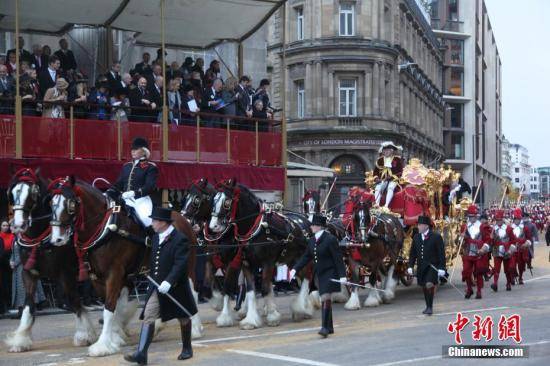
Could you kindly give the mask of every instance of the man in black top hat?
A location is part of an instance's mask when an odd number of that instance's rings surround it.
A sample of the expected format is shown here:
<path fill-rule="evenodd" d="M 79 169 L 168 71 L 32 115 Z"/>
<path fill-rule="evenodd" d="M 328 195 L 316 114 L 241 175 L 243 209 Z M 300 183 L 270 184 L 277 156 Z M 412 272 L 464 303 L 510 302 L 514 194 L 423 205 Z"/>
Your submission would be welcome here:
<path fill-rule="evenodd" d="M 307 250 L 290 272 L 290 282 L 296 273 L 303 269 L 307 264 L 313 260 L 315 279 L 317 283 L 322 302 L 322 327 L 318 334 L 326 338 L 330 334 L 334 333 L 332 318 L 331 294 L 335 292 L 340 292 L 340 284 L 332 281 L 333 280 L 346 281 L 346 270 L 339 247 L 337 238 L 325 230 L 326 226 L 326 217 L 319 214 L 313 214 L 311 229 L 315 236 L 309 239 Z"/>
<path fill-rule="evenodd" d="M 143 321 L 137 352 L 123 356 L 125 360 L 143 365 L 147 364 L 147 352 L 153 337 L 156 318 L 164 322 L 174 319 L 179 319 L 183 348 L 177 360 L 183 360 L 191 358 L 193 354 L 191 343 L 191 321 L 190 317 L 198 312 L 190 287 L 187 268 L 189 251 L 189 240 L 172 225 L 172 210 L 156 206 L 150 216 L 155 234 L 153 238 L 150 266 L 150 275 L 156 283 L 160 284 L 158 288 L 151 283 L 148 290 L 144 308 L 140 316 Z M 183 308 L 171 300 L 166 294 L 171 295 Z"/>
<path fill-rule="evenodd" d="M 416 275 L 418 285 L 422 285 L 426 304 L 426 308 L 422 314 L 432 315 L 433 311 L 433 300 L 436 286 L 439 282 L 439 279 L 445 276 L 446 272 L 446 266 L 444 242 L 440 234 L 431 230 L 431 219 L 427 216 L 419 216 L 418 221 L 418 233 L 414 236 L 409 256 L 409 267 L 407 271 L 409 275 L 413 276 L 413 267 L 416 261 L 417 269 Z"/>
<path fill-rule="evenodd" d="M 150 196 L 157 188 L 157 180 L 159 172 L 156 164 L 148 160 L 151 154 L 147 140 L 141 137 L 136 137 L 132 143 L 131 152 L 132 160 L 124 165 L 119 177 L 111 189 L 107 192 L 110 197 L 114 199 L 122 198 L 128 206 L 133 208 L 140 223 L 145 228 L 151 226 L 151 220 L 148 216 L 152 213 L 153 203 Z"/>

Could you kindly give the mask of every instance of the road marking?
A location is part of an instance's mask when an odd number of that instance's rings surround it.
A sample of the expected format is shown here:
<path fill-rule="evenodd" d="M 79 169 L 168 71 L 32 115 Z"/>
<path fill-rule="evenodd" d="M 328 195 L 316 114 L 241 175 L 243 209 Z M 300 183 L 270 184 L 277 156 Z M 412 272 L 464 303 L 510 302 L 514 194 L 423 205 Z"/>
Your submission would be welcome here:
<path fill-rule="evenodd" d="M 226 349 L 226 351 L 239 354 L 264 358 L 281 361 L 313 366 L 339 366 L 331 363 L 320 362 L 312 360 L 305 359 L 279 355 L 275 354 L 265 353 L 250 351 L 231 349 Z"/>
<path fill-rule="evenodd" d="M 72 358 L 66 363 L 69 364 L 79 364 L 87 362 L 84 360 L 86 359 L 80 358 Z"/>
<path fill-rule="evenodd" d="M 527 346 L 541 345 L 550 343 L 550 340 L 544 340 L 540 341 L 531 343 L 529 343 L 523 344 Z"/>
<path fill-rule="evenodd" d="M 543 275 L 545 276 L 541 276 L 525 280 L 523 281 L 525 282 L 529 282 L 541 279 L 550 279 L 550 275 Z"/>
<path fill-rule="evenodd" d="M 53 363 L 49 363 L 39 364 L 36 366 L 56 366 L 59 364 L 55 362 Z"/>
<path fill-rule="evenodd" d="M 404 360 L 392 362 L 377 364 L 373 364 L 368 366 L 388 366 L 405 364 L 423 361 L 433 360 L 437 359 L 441 359 L 442 358 L 441 354 L 436 356 L 431 356 Z"/>
<path fill-rule="evenodd" d="M 57 357 L 61 356 L 61 354 L 48 354 L 47 357 Z"/>
<path fill-rule="evenodd" d="M 303 328 L 291 330 L 274 332 L 260 334 L 229 337 L 212 339 L 194 342 L 192 343 L 199 345 L 203 344 L 220 342 L 256 338 L 266 337 L 276 335 L 281 335 L 297 333 L 312 331 L 318 329 L 318 327 L 314 328 Z"/>
<path fill-rule="evenodd" d="M 462 311 L 460 311 L 462 314 L 466 313 L 481 312 L 486 311 L 503 310 L 511 308 L 507 306 L 502 306 L 504 307 L 498 307 L 481 309 L 477 309 Z M 439 316 L 452 315 L 456 315 L 459 311 L 454 311 L 456 312 L 440 313 L 436 313 L 432 315 Z M 419 317 L 426 317 L 423 315 Z"/>

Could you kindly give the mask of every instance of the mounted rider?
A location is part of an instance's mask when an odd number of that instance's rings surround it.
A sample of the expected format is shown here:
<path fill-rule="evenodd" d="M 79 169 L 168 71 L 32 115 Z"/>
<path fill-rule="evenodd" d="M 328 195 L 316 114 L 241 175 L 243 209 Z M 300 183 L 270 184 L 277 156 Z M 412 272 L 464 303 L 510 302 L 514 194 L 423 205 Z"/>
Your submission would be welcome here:
<path fill-rule="evenodd" d="M 127 207 L 132 208 L 135 214 L 135 217 L 140 225 L 145 228 L 150 227 L 152 221 L 150 217 L 153 207 L 153 202 L 150 196 L 157 188 L 157 180 L 159 173 L 158 168 L 155 163 L 149 161 L 151 154 L 147 140 L 141 137 L 137 137 L 132 141 L 131 152 L 132 161 L 123 165 L 122 170 L 115 184 L 106 193 L 115 200 L 122 199 Z"/>
<path fill-rule="evenodd" d="M 381 144 L 379 151 L 380 157 L 377 159 L 373 173 L 376 178 L 377 184 L 375 188 L 375 194 L 376 204 L 380 206 L 381 198 L 385 189 L 386 191 L 385 207 L 388 208 L 393 198 L 395 188 L 397 187 L 398 181 L 402 174 L 403 170 L 403 162 L 401 158 L 398 154 L 399 151 L 402 151 L 402 147 L 395 145 L 392 141 L 388 141 Z"/>

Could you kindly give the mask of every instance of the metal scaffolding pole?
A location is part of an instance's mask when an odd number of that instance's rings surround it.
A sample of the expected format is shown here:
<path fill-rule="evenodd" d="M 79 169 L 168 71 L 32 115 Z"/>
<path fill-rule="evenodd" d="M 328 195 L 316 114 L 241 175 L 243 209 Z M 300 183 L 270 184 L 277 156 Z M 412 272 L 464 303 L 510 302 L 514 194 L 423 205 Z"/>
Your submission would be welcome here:
<path fill-rule="evenodd" d="M 15 136 L 16 158 L 21 160 L 22 156 L 22 101 L 20 93 L 20 80 L 19 76 L 20 68 L 20 53 L 19 49 L 20 45 L 19 38 L 19 0 L 15 0 L 15 22 L 16 64 L 17 66 L 15 78 L 16 93 L 15 104 Z"/>
<path fill-rule="evenodd" d="M 161 0 L 161 32 L 162 72 L 163 81 L 162 100 L 162 161 L 164 162 L 168 161 L 168 111 L 167 104 L 166 73 L 165 48 L 165 0 Z"/>
<path fill-rule="evenodd" d="M 286 9 L 287 5 L 286 1 L 282 8 L 282 17 L 283 21 L 282 36 L 282 75 L 283 79 L 281 95 L 282 105 L 282 119 L 281 124 L 282 146 L 282 163 L 284 170 L 284 183 L 283 202 L 285 207 L 288 207 L 290 203 L 289 198 L 287 174 L 287 136 L 286 113 L 286 98 L 287 78 L 286 55 L 286 26 L 287 28 L 286 19 L 287 12 Z"/>

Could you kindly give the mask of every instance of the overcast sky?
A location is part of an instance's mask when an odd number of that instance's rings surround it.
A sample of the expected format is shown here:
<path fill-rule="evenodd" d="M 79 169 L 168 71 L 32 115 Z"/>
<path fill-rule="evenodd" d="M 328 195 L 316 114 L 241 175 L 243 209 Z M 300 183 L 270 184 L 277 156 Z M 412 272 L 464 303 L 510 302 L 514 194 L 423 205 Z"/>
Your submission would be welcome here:
<path fill-rule="evenodd" d="M 548 21 L 550 17 L 550 0 L 485 0 L 486 6 L 493 29 L 502 62 L 503 128 L 505 136 L 513 143 L 518 143 L 528 148 L 530 157 L 530 164 L 535 167 L 550 166 L 550 25 Z"/>

